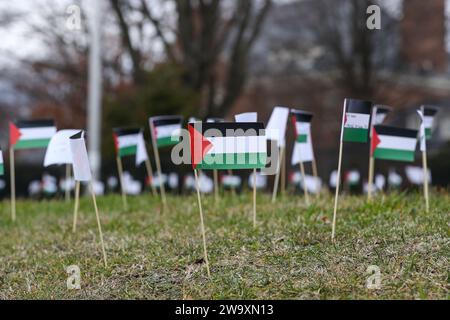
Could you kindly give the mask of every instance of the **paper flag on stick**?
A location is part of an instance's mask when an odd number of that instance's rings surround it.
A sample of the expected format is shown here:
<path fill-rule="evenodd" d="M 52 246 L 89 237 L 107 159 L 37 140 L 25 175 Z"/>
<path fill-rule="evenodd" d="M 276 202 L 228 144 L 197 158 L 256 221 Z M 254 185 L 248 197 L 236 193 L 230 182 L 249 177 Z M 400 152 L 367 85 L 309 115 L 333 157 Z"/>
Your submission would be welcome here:
<path fill-rule="evenodd" d="M 285 137 L 287 122 L 289 114 L 289 109 L 284 107 L 275 107 L 272 113 L 266 128 L 266 136 L 267 140 L 276 140 L 278 144 L 281 148 L 285 146 Z"/>
<path fill-rule="evenodd" d="M 79 130 L 68 129 L 70 130 L 61 130 L 56 133 L 51 139 L 47 148 L 44 161 L 44 167 L 47 167 L 51 165 L 72 164 L 72 158 L 70 148 L 70 137 L 81 131 Z"/>
<path fill-rule="evenodd" d="M 70 137 L 70 147 L 73 165 L 74 177 L 76 181 L 90 181 L 92 177 L 91 178 L 91 173 L 87 151 L 84 138 L 84 133 L 85 132 L 81 131 L 76 134 Z"/>

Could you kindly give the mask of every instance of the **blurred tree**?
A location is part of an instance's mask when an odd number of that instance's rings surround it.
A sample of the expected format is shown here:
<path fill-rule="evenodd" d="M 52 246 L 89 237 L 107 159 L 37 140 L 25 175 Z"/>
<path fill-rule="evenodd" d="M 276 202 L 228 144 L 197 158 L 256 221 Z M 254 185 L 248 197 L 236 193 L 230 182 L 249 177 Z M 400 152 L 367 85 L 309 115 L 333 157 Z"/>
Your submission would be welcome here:
<path fill-rule="evenodd" d="M 145 27 L 141 19 L 151 23 L 167 57 L 170 62 L 182 66 L 184 83 L 193 90 L 201 94 L 202 101 L 198 116 L 208 116 L 213 115 L 224 116 L 241 93 L 247 79 L 247 67 L 248 57 L 253 44 L 259 33 L 272 2 L 271 0 L 240 1 L 220 0 L 178 0 L 150 2 L 146 0 L 135 1 L 115 0 L 109 0 L 120 26 L 122 42 L 128 53 L 131 60 L 133 79 L 136 84 L 141 84 L 144 79 L 146 49 L 137 41 L 133 41 L 133 34 L 143 35 Z M 160 8 L 167 7 L 170 2 L 175 9 L 176 19 L 172 25 L 166 15 L 156 14 L 154 8 Z M 136 23 L 136 16 L 140 17 Z"/>

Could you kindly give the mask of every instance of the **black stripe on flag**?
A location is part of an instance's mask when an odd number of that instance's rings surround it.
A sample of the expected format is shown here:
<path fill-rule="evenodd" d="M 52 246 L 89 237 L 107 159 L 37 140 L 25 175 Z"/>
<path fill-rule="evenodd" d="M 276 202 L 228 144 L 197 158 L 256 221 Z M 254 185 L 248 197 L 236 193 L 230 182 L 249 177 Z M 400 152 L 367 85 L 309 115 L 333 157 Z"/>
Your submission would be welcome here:
<path fill-rule="evenodd" d="M 154 127 L 169 125 L 177 124 L 181 124 L 183 120 L 183 117 L 181 116 L 158 116 L 156 117 L 151 117 L 150 120 L 153 124 Z"/>
<path fill-rule="evenodd" d="M 313 115 L 312 113 L 300 110 L 295 109 L 291 109 L 291 114 L 296 117 L 296 122 L 308 122 L 308 123 L 312 121 Z"/>
<path fill-rule="evenodd" d="M 140 128 L 114 128 L 113 131 L 117 136 L 122 136 L 138 134 L 142 131 L 141 130 Z"/>
<path fill-rule="evenodd" d="M 372 102 L 368 101 L 359 100 L 353 99 L 345 99 L 345 100 L 346 107 L 345 112 L 355 113 L 372 115 L 371 114 Z"/>
<path fill-rule="evenodd" d="M 377 114 L 385 114 L 390 112 L 391 110 L 392 112 L 392 108 L 384 105 L 375 105 L 375 106 L 377 110 Z"/>
<path fill-rule="evenodd" d="M 263 122 L 226 122 L 216 123 L 199 122 L 188 124 L 192 126 L 199 132 L 206 137 L 214 137 L 219 135 L 223 137 L 229 136 L 227 134 L 227 130 L 233 132 L 233 136 L 250 136 L 247 130 L 254 130 L 257 136 L 265 135 L 265 128 Z"/>
<path fill-rule="evenodd" d="M 418 132 L 418 130 L 402 128 L 394 127 L 390 126 L 376 125 L 374 128 L 378 135 L 384 135 L 401 137 L 412 138 L 417 138 Z"/>
<path fill-rule="evenodd" d="M 55 124 L 54 120 L 42 119 L 44 120 L 20 120 L 16 122 L 15 123 L 16 127 L 19 128 L 27 128 L 46 127 L 53 127 L 56 125 Z"/>
<path fill-rule="evenodd" d="M 74 135 L 73 135 L 68 139 L 73 139 L 73 140 L 82 138 L 82 135 L 83 131 L 80 131 Z"/>
<path fill-rule="evenodd" d="M 423 106 L 424 114 L 424 116 L 433 116 L 438 112 L 438 108 L 430 106 Z"/>

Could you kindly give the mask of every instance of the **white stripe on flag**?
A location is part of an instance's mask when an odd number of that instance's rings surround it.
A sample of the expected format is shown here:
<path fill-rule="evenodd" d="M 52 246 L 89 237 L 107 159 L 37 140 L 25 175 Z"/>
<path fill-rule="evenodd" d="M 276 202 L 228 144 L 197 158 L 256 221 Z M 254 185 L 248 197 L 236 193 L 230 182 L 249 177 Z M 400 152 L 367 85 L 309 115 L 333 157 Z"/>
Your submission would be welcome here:
<path fill-rule="evenodd" d="M 45 139 L 50 139 L 55 133 L 56 135 L 56 127 L 39 127 L 37 128 L 19 128 L 19 130 L 21 134 L 19 141 L 24 140 Z"/>
<path fill-rule="evenodd" d="M 3 154 L 1 150 L 0 151 L 0 164 L 3 164 L 4 162 L 3 158 Z"/>
<path fill-rule="evenodd" d="M 155 127 L 157 136 L 156 139 L 170 137 L 173 135 L 178 135 L 180 134 L 181 124 L 175 124 L 171 125 L 157 126 L 156 129 Z"/>
<path fill-rule="evenodd" d="M 213 145 L 207 154 L 240 153 L 266 153 L 267 147 L 267 142 L 265 136 L 240 136 L 236 137 L 219 137 L 207 138 Z"/>
<path fill-rule="evenodd" d="M 400 137 L 383 135 L 378 135 L 378 136 L 380 140 L 380 144 L 378 144 L 377 148 L 390 149 L 401 150 L 410 151 L 415 151 L 417 139 L 415 138 Z"/>
<path fill-rule="evenodd" d="M 368 114 L 353 113 L 347 112 L 346 115 L 347 120 L 345 124 L 345 128 L 357 128 L 368 129 L 370 120 L 370 115 Z"/>
<path fill-rule="evenodd" d="M 130 135 L 118 136 L 118 140 L 119 148 L 123 148 L 132 146 L 136 146 L 138 144 L 139 134 L 134 134 Z"/>
<path fill-rule="evenodd" d="M 296 122 L 296 129 L 297 135 L 303 135 L 307 134 L 309 136 L 311 125 L 312 124 L 308 123 Z"/>

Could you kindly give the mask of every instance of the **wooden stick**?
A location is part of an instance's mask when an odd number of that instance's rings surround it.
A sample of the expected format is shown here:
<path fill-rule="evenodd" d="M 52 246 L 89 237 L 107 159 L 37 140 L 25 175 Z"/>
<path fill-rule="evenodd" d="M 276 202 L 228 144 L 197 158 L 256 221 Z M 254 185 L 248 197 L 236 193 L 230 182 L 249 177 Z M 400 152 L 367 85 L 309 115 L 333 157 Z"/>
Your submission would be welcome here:
<path fill-rule="evenodd" d="M 256 228 L 256 190 L 257 192 L 256 185 L 257 178 L 256 173 L 256 168 L 254 168 L 253 171 L 253 227 Z"/>
<path fill-rule="evenodd" d="M 373 184 L 374 174 L 374 157 L 372 156 L 370 156 L 369 163 L 369 167 L 368 186 L 368 201 L 371 201 L 372 199 Z"/>
<path fill-rule="evenodd" d="M 79 204 L 80 183 L 80 181 L 76 181 L 75 190 L 75 204 L 74 209 L 73 226 L 72 230 L 74 234 L 76 231 L 77 223 L 77 219 Z"/>
<path fill-rule="evenodd" d="M 127 200 L 126 195 L 124 183 L 123 178 L 123 168 L 121 159 L 119 155 L 117 155 L 116 159 L 118 171 L 119 179 L 121 187 L 121 192 L 124 210 L 128 210 Z"/>
<path fill-rule="evenodd" d="M 234 185 L 232 183 L 231 188 L 232 194 L 234 195 L 236 194 L 236 190 Z M 230 169 L 228 169 L 228 175 L 232 176 L 233 175 L 233 171 Z"/>
<path fill-rule="evenodd" d="M 309 193 L 307 189 L 306 182 L 306 176 L 305 171 L 304 164 L 301 160 L 299 163 L 299 164 L 301 175 L 302 180 L 303 184 L 302 183 L 304 192 L 305 200 L 306 203 L 309 207 L 310 202 L 309 201 Z"/>
<path fill-rule="evenodd" d="M 65 187 L 65 201 L 68 202 L 70 201 L 70 185 L 69 183 L 71 175 L 71 166 L 70 164 L 66 164 L 66 175 L 65 182 L 66 180 Z"/>
<path fill-rule="evenodd" d="M 277 166 L 277 172 L 275 177 L 274 186 L 272 197 L 272 203 L 275 203 L 278 190 L 279 178 L 280 180 L 281 162 L 283 157 L 284 149 L 282 146 L 279 150 L 280 151 L 279 158 Z"/>
<path fill-rule="evenodd" d="M 219 188 L 218 175 L 218 171 L 219 170 L 215 169 L 213 171 L 214 187 L 215 201 L 218 201 L 219 197 Z"/>
<path fill-rule="evenodd" d="M 423 151 L 422 154 L 422 158 L 424 177 L 423 181 L 424 187 L 424 194 L 425 198 L 426 212 L 429 213 L 429 201 L 428 182 L 428 177 L 427 160 L 427 156 L 426 151 Z"/>
<path fill-rule="evenodd" d="M 281 178 L 280 181 L 281 187 L 281 192 L 279 192 L 283 195 L 285 194 L 286 178 L 286 163 L 285 158 L 286 158 L 283 154 L 283 156 L 281 164 L 281 170 L 280 174 Z"/>
<path fill-rule="evenodd" d="M 16 218 L 16 204 L 15 175 L 15 166 L 14 151 L 13 147 L 10 147 L 10 174 L 11 194 L 11 217 L 13 222 L 15 222 Z"/>
<path fill-rule="evenodd" d="M 103 239 L 103 235 L 100 221 L 98 209 L 95 195 L 93 185 L 91 180 L 90 182 L 90 187 L 96 215 L 96 217 L 98 228 L 100 238 L 103 257 L 105 267 L 107 267 L 107 260 L 105 248 Z"/>
<path fill-rule="evenodd" d="M 151 183 L 150 184 L 153 196 L 156 196 L 157 194 L 156 188 L 155 187 L 152 181 L 153 177 L 153 170 L 149 159 L 146 159 L 145 163 L 147 174 L 151 179 L 150 180 Z"/>
<path fill-rule="evenodd" d="M 208 257 L 207 253 L 206 240 L 205 230 L 204 223 L 202 207 L 201 202 L 201 197 L 199 187 L 199 182 L 198 177 L 197 170 L 194 170 L 194 174 L 195 176 L 197 193 L 198 203 L 200 215 L 201 228 L 203 241 L 204 257 L 207 269 L 208 278 L 210 278 L 210 273 Z"/>
<path fill-rule="evenodd" d="M 163 205 L 163 211 L 165 211 L 166 207 L 166 203 L 165 188 L 164 184 L 162 180 L 162 173 L 160 159 L 159 152 L 154 135 L 154 127 L 152 122 L 150 120 L 150 125 L 152 141 L 152 145 L 154 150 L 155 156 L 155 161 L 157 169 L 160 185 L 161 197 Z"/>
<path fill-rule="evenodd" d="M 338 201 L 339 189 L 340 185 L 341 175 L 342 153 L 343 149 L 343 143 L 341 138 L 339 152 L 338 168 L 336 186 L 335 198 L 334 205 L 334 209 L 332 227 L 332 234 L 331 238 L 333 242 L 334 241 L 335 233 L 336 220 Z"/>

